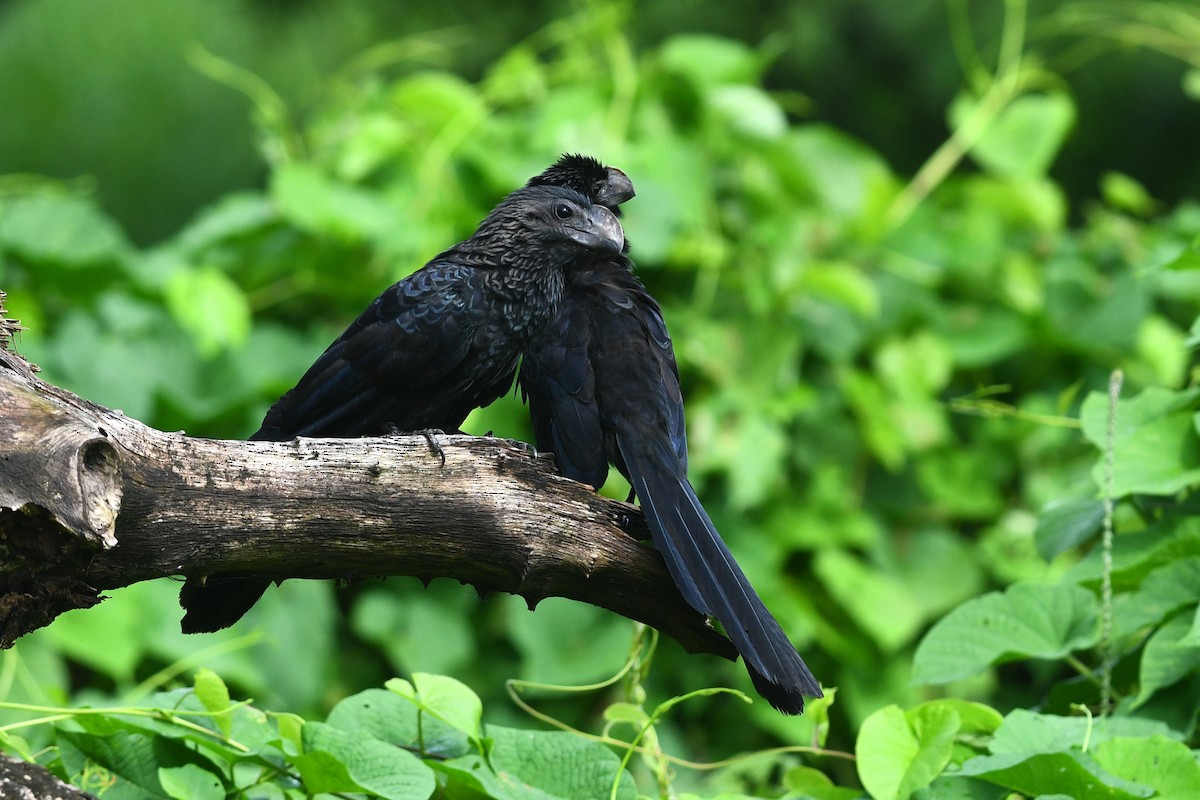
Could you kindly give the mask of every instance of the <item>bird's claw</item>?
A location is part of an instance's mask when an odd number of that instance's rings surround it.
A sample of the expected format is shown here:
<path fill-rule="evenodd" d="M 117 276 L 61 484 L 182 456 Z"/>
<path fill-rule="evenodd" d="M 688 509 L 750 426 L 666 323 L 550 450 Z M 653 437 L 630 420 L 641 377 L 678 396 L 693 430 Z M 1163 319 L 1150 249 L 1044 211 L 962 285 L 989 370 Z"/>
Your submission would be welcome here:
<path fill-rule="evenodd" d="M 436 441 L 436 436 L 445 435 L 443 431 L 438 429 L 425 429 L 418 432 L 425 438 L 432 453 L 436 454 L 440 459 L 440 467 L 444 468 L 446 464 L 446 459 L 445 452 L 441 445 Z"/>

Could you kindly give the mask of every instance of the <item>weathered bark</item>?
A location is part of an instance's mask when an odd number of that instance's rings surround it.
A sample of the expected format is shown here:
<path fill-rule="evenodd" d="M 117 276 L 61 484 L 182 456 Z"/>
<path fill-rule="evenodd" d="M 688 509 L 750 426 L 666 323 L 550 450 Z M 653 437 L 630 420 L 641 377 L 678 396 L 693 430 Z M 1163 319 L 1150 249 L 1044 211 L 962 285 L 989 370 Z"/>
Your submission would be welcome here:
<path fill-rule="evenodd" d="M 95 796 L 59 780 L 53 773 L 41 766 L 15 757 L 0 753 L 0 798 L 7 800 L 97 800 Z"/>
<path fill-rule="evenodd" d="M 208 440 L 161 432 L 41 381 L 21 358 L 0 350 L 0 646 L 7 647 L 20 635 L 49 623 L 61 611 L 94 605 L 102 592 L 155 577 L 242 573 L 274 578 L 451 577 L 485 591 L 505 591 L 523 596 L 531 605 L 549 595 L 581 600 L 644 622 L 677 639 L 687 650 L 735 657 L 731 645 L 683 601 L 655 551 L 635 539 L 645 534 L 641 511 L 553 474 L 552 463 L 505 439 L 441 436 L 445 465 L 420 435 L 348 440 L 301 439 L 286 443 Z"/>

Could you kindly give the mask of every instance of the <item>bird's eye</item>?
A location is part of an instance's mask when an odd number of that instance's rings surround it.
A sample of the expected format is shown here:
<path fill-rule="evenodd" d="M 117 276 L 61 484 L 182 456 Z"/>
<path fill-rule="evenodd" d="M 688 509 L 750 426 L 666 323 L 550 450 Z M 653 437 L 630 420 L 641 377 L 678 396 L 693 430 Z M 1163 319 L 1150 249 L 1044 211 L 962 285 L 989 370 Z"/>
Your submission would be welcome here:
<path fill-rule="evenodd" d="M 564 202 L 560 202 L 555 206 L 554 211 L 555 215 L 560 219 L 567 219 L 574 215 L 574 211 L 570 205 Z"/>

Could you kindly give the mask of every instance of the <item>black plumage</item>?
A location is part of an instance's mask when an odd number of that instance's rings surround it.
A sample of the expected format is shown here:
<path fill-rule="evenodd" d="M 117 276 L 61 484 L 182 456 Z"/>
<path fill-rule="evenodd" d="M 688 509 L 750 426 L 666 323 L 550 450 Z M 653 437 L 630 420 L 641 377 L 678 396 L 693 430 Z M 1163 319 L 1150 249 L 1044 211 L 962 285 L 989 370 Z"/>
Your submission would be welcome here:
<path fill-rule="evenodd" d="M 599 487 L 605 482 L 610 461 L 630 482 L 643 508 L 653 541 L 681 593 L 694 609 L 717 618 L 742 656 L 757 691 L 783 713 L 801 713 L 805 696 L 822 697 L 820 686 L 746 578 L 699 501 L 687 477 L 687 447 L 682 396 L 673 347 L 658 304 L 633 273 L 633 264 L 624 254 L 592 252 L 569 272 L 559 310 L 526 348 L 518 380 L 530 407 L 538 448 L 553 452 L 562 475 Z M 568 186 L 603 204 L 619 204 L 633 196 L 632 184 L 624 173 L 584 156 L 566 156 L 530 183 Z"/>
<path fill-rule="evenodd" d="M 314 363 L 296 385 L 273 405 L 252 439 L 284 441 L 298 436 L 349 437 L 384 434 L 390 431 L 457 430 L 474 408 L 488 405 L 511 387 L 522 349 L 554 313 L 564 287 L 564 273 L 591 252 L 621 252 L 624 234 L 613 212 L 571 189 L 554 186 L 529 186 L 513 192 L 492 211 L 471 237 L 434 258 L 426 266 L 384 291 Z M 184 632 L 211 632 L 236 622 L 259 598 L 270 582 L 253 577 L 217 576 L 207 581 L 189 580 L 181 592 Z"/>

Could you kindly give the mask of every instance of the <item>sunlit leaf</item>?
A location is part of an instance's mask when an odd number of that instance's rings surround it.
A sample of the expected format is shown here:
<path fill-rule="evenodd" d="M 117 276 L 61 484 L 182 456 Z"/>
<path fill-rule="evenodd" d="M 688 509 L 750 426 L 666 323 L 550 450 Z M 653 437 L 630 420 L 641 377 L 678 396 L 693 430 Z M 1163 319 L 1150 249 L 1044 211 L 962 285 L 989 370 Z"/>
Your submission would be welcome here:
<path fill-rule="evenodd" d="M 1065 93 L 1026 95 L 1013 100 L 983 131 L 971 148 L 972 155 L 988 169 L 998 174 L 1013 177 L 1033 177 L 1045 174 L 1052 163 L 1074 123 L 1076 114 L 1074 104 Z M 951 106 L 950 117 L 955 128 L 962 131 L 971 115 L 978 112 L 978 105 L 965 95 L 960 95 Z"/>
<path fill-rule="evenodd" d="M 949 762 L 955 734 L 959 731 L 960 719 L 955 709 L 937 704 L 928 704 L 906 713 L 896 706 L 887 706 L 868 717 L 861 726 L 856 744 L 858 775 L 864 786 L 875 800 L 902 800 L 933 781 Z"/>
<path fill-rule="evenodd" d="M 248 301 L 239 287 L 225 274 L 211 266 L 192 270 L 182 270 L 175 273 L 165 286 L 165 296 L 173 317 L 193 338 L 201 355 L 211 357 L 223 348 L 240 346 L 248 339 L 251 323 L 251 314 Z"/>
<path fill-rule="evenodd" d="M 1115 738 L 1097 745 L 1093 753 L 1097 763 L 1110 773 L 1126 780 L 1151 787 L 1158 793 L 1154 797 L 1163 800 L 1190 800 L 1200 795 L 1200 768 L 1194 752 L 1181 742 L 1161 736 L 1134 738 L 1130 737 Z"/>

